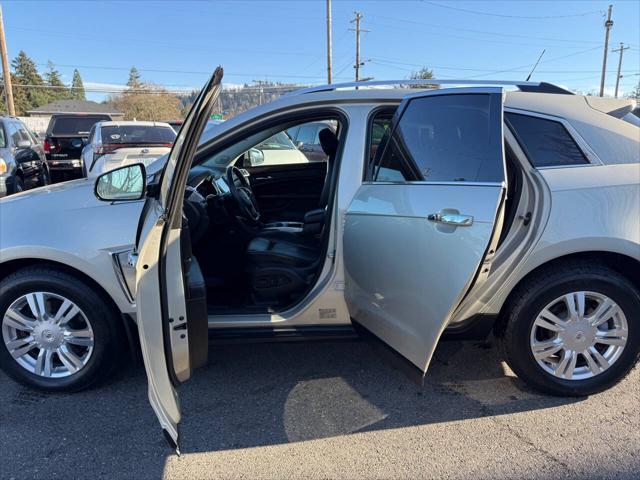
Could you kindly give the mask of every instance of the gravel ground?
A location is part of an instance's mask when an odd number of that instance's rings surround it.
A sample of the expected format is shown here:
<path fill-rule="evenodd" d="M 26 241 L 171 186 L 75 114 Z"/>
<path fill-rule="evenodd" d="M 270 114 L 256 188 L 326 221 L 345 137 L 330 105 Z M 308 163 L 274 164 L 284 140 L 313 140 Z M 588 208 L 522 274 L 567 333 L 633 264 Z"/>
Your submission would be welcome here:
<path fill-rule="evenodd" d="M 22 388 L 0 373 L 0 478 L 93 478 L 185 478 L 417 478 L 640 478 L 640 369 L 636 369 L 623 383 L 603 394 L 583 399 L 563 399 L 538 395 L 511 374 L 487 345 L 448 343 L 439 348 L 422 391 L 398 371 L 386 365 L 365 343 L 355 342 L 301 344 L 270 344 L 212 347 L 209 364 L 179 390 L 182 404 L 182 457 L 178 457 L 168 449 L 147 400 L 146 380 L 142 366 L 130 366 L 107 384 L 75 395 L 45 395 Z"/>

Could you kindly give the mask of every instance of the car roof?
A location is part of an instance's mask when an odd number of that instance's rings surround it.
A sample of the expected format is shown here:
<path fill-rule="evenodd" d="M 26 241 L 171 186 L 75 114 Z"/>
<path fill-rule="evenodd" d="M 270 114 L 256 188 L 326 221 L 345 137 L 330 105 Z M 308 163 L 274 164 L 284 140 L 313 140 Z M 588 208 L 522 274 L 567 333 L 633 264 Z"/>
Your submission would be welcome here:
<path fill-rule="evenodd" d="M 635 101 L 630 99 L 617 99 L 593 97 L 572 94 L 566 90 L 562 93 L 541 93 L 534 91 L 511 91 L 506 88 L 519 87 L 513 81 L 505 84 L 505 108 L 526 111 L 560 118 L 569 122 L 591 147 L 603 163 L 620 163 L 620 158 L 629 159 L 637 158 L 638 138 L 638 127 L 620 119 L 624 112 L 630 112 L 635 106 Z M 305 90 L 286 94 L 271 102 L 250 109 L 203 133 L 200 144 L 206 144 L 215 137 L 224 135 L 238 126 L 277 111 L 302 107 L 355 104 L 398 105 L 405 96 L 433 90 L 433 85 L 416 88 L 370 88 L 365 84 L 359 88 Z M 485 86 L 499 86 L 500 82 L 483 82 Z M 441 90 L 455 91 L 459 86 Z M 603 137 L 603 131 L 610 134 Z"/>

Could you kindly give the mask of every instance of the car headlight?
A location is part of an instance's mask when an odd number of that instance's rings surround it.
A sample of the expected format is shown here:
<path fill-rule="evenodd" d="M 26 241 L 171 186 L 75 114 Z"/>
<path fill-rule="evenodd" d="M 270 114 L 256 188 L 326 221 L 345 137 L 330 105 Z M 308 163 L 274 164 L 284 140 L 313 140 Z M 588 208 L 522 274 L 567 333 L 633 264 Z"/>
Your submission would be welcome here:
<path fill-rule="evenodd" d="M 7 165 L 5 161 L 1 156 L 0 159 L 0 174 L 3 174 L 7 172 Z"/>

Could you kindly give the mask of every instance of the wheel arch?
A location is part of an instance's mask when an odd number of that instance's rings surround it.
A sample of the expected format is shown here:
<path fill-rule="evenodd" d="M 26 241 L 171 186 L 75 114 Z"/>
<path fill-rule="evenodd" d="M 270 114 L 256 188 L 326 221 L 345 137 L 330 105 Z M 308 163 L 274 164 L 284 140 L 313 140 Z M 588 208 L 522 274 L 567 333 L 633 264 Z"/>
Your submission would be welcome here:
<path fill-rule="evenodd" d="M 531 270 L 518 281 L 511 290 L 502 305 L 495 321 L 493 331 L 494 335 L 498 337 L 503 337 L 508 319 L 508 312 L 514 299 L 522 285 L 526 284 L 533 276 L 537 275 L 542 271 L 570 263 L 584 263 L 588 262 L 608 267 L 627 279 L 640 291 L 640 261 L 633 257 L 622 253 L 607 251 L 584 251 L 564 255 L 548 260 Z"/>

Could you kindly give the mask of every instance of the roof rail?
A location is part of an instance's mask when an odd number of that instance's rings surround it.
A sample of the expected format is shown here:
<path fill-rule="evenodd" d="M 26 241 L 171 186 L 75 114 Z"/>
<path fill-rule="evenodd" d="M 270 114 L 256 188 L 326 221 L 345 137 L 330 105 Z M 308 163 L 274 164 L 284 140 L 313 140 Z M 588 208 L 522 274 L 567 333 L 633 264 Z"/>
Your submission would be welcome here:
<path fill-rule="evenodd" d="M 312 93 L 334 91 L 340 89 L 350 89 L 361 87 L 423 86 L 426 88 L 440 88 L 447 85 L 466 86 L 479 86 L 483 85 L 494 86 L 513 86 L 524 92 L 567 94 L 573 94 L 573 93 L 556 85 L 550 83 L 544 82 L 508 81 L 500 80 L 449 80 L 427 79 L 414 79 L 408 80 L 385 80 L 371 81 L 351 82 L 331 84 L 307 88 L 293 91 L 286 95 L 298 95 Z"/>

